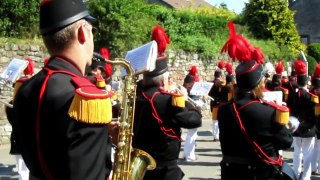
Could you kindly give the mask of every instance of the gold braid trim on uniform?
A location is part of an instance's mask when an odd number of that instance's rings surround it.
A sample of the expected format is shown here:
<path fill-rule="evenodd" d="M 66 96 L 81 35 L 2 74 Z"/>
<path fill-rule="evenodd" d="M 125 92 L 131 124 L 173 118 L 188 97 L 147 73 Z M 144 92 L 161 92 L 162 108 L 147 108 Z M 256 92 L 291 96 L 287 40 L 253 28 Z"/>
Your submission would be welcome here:
<path fill-rule="evenodd" d="M 315 115 L 318 116 L 320 115 L 320 104 L 316 104 L 315 107 Z"/>
<path fill-rule="evenodd" d="M 311 94 L 311 101 L 317 104 L 319 103 L 319 99 L 317 95 Z"/>
<path fill-rule="evenodd" d="M 183 96 L 172 96 L 172 105 L 177 107 L 184 108 L 185 106 L 185 97 Z"/>
<path fill-rule="evenodd" d="M 110 122 L 112 118 L 112 107 L 110 97 L 108 98 L 101 98 L 92 99 L 84 97 L 76 93 L 74 97 L 68 112 L 69 116 L 74 119 L 81 122 L 92 124 L 106 124 Z"/>
<path fill-rule="evenodd" d="M 228 92 L 228 101 L 230 101 L 233 97 L 233 93 L 232 92 Z"/>
<path fill-rule="evenodd" d="M 285 111 L 278 109 L 276 111 L 276 120 L 279 124 L 283 125 L 287 125 L 289 122 L 289 111 Z"/>
<path fill-rule="evenodd" d="M 217 106 L 216 106 L 212 108 L 212 120 L 217 120 L 218 111 L 219 107 Z"/>

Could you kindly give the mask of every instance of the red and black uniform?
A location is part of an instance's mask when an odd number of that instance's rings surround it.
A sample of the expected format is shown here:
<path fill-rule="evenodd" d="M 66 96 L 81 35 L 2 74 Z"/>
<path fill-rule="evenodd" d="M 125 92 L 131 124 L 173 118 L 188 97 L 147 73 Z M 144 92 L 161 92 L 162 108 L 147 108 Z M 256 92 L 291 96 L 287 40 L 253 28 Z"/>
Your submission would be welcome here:
<path fill-rule="evenodd" d="M 292 115 L 296 117 L 300 122 L 298 129 L 293 133 L 293 137 L 294 136 L 305 138 L 310 137 L 314 137 L 316 132 L 316 124 L 315 107 L 316 103 L 312 101 L 315 95 L 311 93 L 307 90 L 303 88 L 299 88 L 297 93 L 295 95 L 295 102 L 299 102 L 294 104 L 295 105 L 292 111 Z"/>
<path fill-rule="evenodd" d="M 160 180 L 169 179 L 182 179 L 184 174 L 177 164 L 177 159 L 178 159 L 181 146 L 181 128 L 196 128 L 201 126 L 201 115 L 199 111 L 193 108 L 188 108 L 188 106 L 184 108 L 178 107 L 172 105 L 172 99 L 174 95 L 164 92 L 157 87 L 144 87 L 137 95 L 135 113 L 133 143 L 133 147 L 144 150 L 152 156 L 156 160 L 157 168 L 151 171 L 147 171 L 144 179 Z"/>
<path fill-rule="evenodd" d="M 221 99 L 221 94 L 222 82 L 219 78 L 215 78 L 213 82 L 214 83 L 210 91 L 209 91 L 208 95 L 214 99 L 215 100 L 211 100 L 210 104 L 211 110 L 212 108 L 212 107 L 216 106 L 220 103 Z"/>
<path fill-rule="evenodd" d="M 233 102 L 229 102 L 219 106 L 218 114 L 220 134 L 220 140 L 223 157 L 221 163 L 221 178 L 224 180 L 245 179 L 249 180 L 258 179 L 268 179 L 277 176 L 272 168 L 261 160 L 246 139 L 240 127 L 235 110 L 233 106 Z M 276 159 L 279 157 L 278 150 L 290 148 L 293 139 L 286 127 L 276 122 L 276 108 L 258 101 L 254 101 L 250 99 L 251 94 L 249 93 L 235 103 L 235 106 L 248 135 L 257 143 L 268 156 Z"/>
<path fill-rule="evenodd" d="M 15 97 L 14 108 L 17 120 L 18 130 L 18 134 L 21 141 L 22 151 L 22 155 L 30 171 L 30 175 L 39 179 L 86 179 L 90 180 L 95 179 L 105 180 L 109 175 L 112 166 L 110 158 L 111 148 L 111 144 L 108 140 L 108 132 L 106 124 L 90 124 L 75 120 L 68 115 L 68 111 L 75 94 L 76 88 L 71 79 L 77 77 L 85 79 L 78 68 L 70 61 L 63 58 L 53 57 L 43 69 L 20 87 Z M 41 97 L 41 103 L 39 108 L 39 97 Z M 46 86 L 42 86 L 46 81 Z"/>
<path fill-rule="evenodd" d="M 296 93 L 296 89 L 299 87 L 296 81 L 292 79 L 285 83 L 282 83 L 282 87 L 288 90 L 288 97 L 286 102 L 287 104 L 287 106 L 290 110 L 291 115 L 293 113 L 292 110 L 294 108 L 295 100 L 294 96 L 295 96 L 294 94 Z"/>
<path fill-rule="evenodd" d="M 319 100 L 320 98 L 320 82 L 318 79 L 317 82 L 311 90 L 310 88 L 310 92 L 318 96 Z M 320 139 L 320 124 L 319 119 L 320 121 L 319 117 L 317 117 L 316 122 L 316 133 L 317 139 Z"/>

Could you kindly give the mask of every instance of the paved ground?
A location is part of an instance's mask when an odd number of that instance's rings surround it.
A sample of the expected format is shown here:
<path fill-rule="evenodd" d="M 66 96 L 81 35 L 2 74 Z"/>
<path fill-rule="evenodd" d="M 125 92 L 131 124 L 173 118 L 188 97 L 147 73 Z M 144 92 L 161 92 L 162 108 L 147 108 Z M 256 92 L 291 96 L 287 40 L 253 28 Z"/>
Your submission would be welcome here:
<path fill-rule="evenodd" d="M 203 120 L 203 126 L 198 129 L 198 137 L 196 149 L 197 160 L 192 162 L 187 162 L 183 161 L 182 156 L 182 150 L 180 156 L 179 163 L 181 167 L 185 174 L 184 180 L 220 180 L 220 168 L 219 163 L 221 159 L 220 142 L 212 142 L 212 136 L 210 130 L 211 120 Z M 8 154 L 10 145 L 0 146 L 0 180 L 14 180 L 18 179 L 16 173 L 14 172 L 15 162 L 14 158 Z M 292 165 L 292 149 L 283 152 L 283 154 L 285 161 Z M 320 177 L 313 176 L 310 180 L 320 180 Z M 186 130 L 183 130 L 183 139 L 185 136 Z M 183 143 L 182 146 L 183 149 Z"/>

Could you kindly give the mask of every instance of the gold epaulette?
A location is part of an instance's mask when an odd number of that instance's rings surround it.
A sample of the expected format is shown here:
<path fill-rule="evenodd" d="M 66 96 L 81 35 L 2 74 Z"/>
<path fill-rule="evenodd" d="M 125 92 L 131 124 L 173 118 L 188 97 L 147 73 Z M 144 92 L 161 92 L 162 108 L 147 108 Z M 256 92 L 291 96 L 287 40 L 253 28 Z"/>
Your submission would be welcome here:
<path fill-rule="evenodd" d="M 13 91 L 13 99 L 14 99 L 16 94 L 18 90 L 24 82 L 25 82 L 29 79 L 31 78 L 21 78 L 19 79 L 15 82 L 15 83 Z"/>
<path fill-rule="evenodd" d="M 72 102 L 68 112 L 69 116 L 74 119 L 81 122 L 93 124 L 106 124 L 110 122 L 112 118 L 112 107 L 110 98 L 112 95 L 112 93 L 105 90 L 100 89 L 94 85 L 88 80 L 85 78 L 79 77 L 75 77 L 71 80 L 76 86 L 75 95 Z"/>
<path fill-rule="evenodd" d="M 177 94 L 164 91 L 161 91 L 162 94 L 167 94 L 172 96 L 172 103 L 171 101 L 172 106 L 183 108 L 185 107 L 186 100 L 184 96 L 185 95 L 179 94 Z"/>
<path fill-rule="evenodd" d="M 212 120 L 217 120 L 219 106 L 214 106 L 212 109 L 211 114 L 212 112 Z"/>
<path fill-rule="evenodd" d="M 183 108 L 185 107 L 185 103 L 186 99 L 185 99 L 184 95 L 182 95 L 174 94 L 172 97 L 172 106 Z"/>
<path fill-rule="evenodd" d="M 267 102 L 265 101 L 263 102 L 275 108 L 276 110 L 276 122 L 277 122 L 282 125 L 287 125 L 289 122 L 289 108 L 285 106 L 279 105 L 275 103 L 271 102 Z"/>
<path fill-rule="evenodd" d="M 311 102 L 318 104 L 319 103 L 319 99 L 318 96 L 309 92 L 309 93 L 311 96 Z"/>

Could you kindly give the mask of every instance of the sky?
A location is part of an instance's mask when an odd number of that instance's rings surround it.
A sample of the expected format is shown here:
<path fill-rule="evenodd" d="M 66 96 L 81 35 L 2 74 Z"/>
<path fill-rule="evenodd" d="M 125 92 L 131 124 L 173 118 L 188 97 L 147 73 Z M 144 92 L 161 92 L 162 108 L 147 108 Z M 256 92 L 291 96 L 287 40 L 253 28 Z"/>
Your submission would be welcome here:
<path fill-rule="evenodd" d="M 241 13 L 241 12 L 245 5 L 244 2 L 248 2 L 248 0 L 205 0 L 209 3 L 213 5 L 221 5 L 219 4 L 224 3 L 226 4 L 228 9 L 234 11 L 238 14 Z"/>

